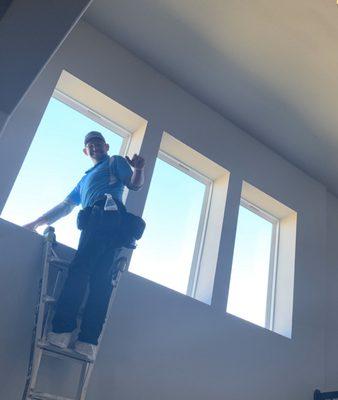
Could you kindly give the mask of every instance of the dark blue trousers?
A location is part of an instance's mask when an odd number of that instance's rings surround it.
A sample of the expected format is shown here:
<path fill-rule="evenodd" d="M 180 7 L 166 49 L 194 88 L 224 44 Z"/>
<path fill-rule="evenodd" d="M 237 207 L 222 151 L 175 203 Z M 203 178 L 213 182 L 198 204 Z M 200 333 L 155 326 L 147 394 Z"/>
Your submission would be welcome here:
<path fill-rule="evenodd" d="M 55 315 L 52 322 L 52 328 L 55 333 L 72 332 L 77 326 L 77 317 L 88 287 L 89 291 L 82 318 L 78 340 L 96 345 L 102 329 L 105 320 L 110 298 L 112 291 L 112 280 L 116 275 L 118 271 L 114 269 L 114 263 L 121 249 L 116 247 L 109 236 L 110 235 L 100 234 L 89 226 L 87 229 L 83 230 L 81 235 L 78 249 L 70 266 L 69 273 L 57 304 Z"/>

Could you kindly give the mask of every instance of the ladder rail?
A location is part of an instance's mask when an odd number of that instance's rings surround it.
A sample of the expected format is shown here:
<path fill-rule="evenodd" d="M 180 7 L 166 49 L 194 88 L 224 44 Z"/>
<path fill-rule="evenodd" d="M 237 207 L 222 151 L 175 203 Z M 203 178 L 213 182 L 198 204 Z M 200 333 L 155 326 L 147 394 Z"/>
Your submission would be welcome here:
<path fill-rule="evenodd" d="M 43 260 L 42 276 L 39 281 L 38 294 L 37 298 L 38 298 L 35 308 L 34 324 L 29 360 L 29 366 L 22 400 L 26 400 L 27 397 L 31 388 L 35 386 L 37 377 L 37 371 L 41 361 L 42 354 L 41 350 L 37 349 L 37 342 L 41 334 L 42 324 L 41 317 L 43 316 L 44 310 L 43 296 L 46 290 L 48 282 L 48 276 L 46 273 L 46 267 L 49 267 L 48 259 L 51 253 L 53 243 L 55 240 L 54 228 L 46 231 L 42 260 Z"/>
<path fill-rule="evenodd" d="M 82 367 L 79 384 L 78 387 L 76 396 L 76 400 L 84 400 L 86 396 L 89 383 L 90 376 L 93 369 L 93 364 L 89 364 L 91 365 L 83 365 Z"/>
<path fill-rule="evenodd" d="M 35 344 L 41 338 L 43 331 L 43 323 L 45 312 L 46 303 L 44 301 L 44 295 L 47 294 L 48 284 L 49 271 L 50 267 L 49 259 L 51 254 L 51 251 L 55 237 L 54 231 L 48 230 L 46 237 L 46 243 L 43 260 L 43 272 L 41 289 L 39 299 L 39 304 L 38 319 L 36 333 Z"/>
<path fill-rule="evenodd" d="M 30 384 L 30 389 L 34 391 L 36 384 L 38 372 L 40 365 L 42 357 L 42 350 L 38 349 L 37 345 L 43 333 L 43 322 L 45 314 L 46 304 L 44 301 L 44 295 L 46 294 L 48 286 L 49 268 L 50 268 L 49 261 L 50 256 L 52 247 L 55 240 L 54 230 L 49 229 L 46 233 L 46 242 L 43 257 L 43 268 L 41 288 L 39 297 L 38 310 L 36 329 L 34 340 L 34 350 L 33 355 L 32 370 L 33 368 L 32 378 Z"/>

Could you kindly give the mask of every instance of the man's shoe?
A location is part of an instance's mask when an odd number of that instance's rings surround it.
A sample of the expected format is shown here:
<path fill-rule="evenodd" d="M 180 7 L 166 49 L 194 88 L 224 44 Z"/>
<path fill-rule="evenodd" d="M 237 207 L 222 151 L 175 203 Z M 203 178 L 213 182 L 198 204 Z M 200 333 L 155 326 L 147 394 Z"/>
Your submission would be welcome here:
<path fill-rule="evenodd" d="M 61 333 L 49 332 L 47 336 L 47 340 L 49 344 L 56 346 L 63 349 L 67 348 L 69 345 L 71 340 L 72 334 L 71 332 Z"/>
<path fill-rule="evenodd" d="M 85 356 L 89 359 L 93 361 L 95 360 L 97 351 L 97 347 L 96 345 L 80 341 L 76 341 L 75 343 L 74 350 L 78 353 Z"/>

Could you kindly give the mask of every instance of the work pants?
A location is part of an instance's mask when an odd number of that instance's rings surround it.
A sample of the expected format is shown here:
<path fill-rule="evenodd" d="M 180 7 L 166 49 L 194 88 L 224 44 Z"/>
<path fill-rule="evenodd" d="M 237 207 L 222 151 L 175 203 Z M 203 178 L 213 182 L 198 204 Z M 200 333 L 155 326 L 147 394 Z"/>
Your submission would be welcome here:
<path fill-rule="evenodd" d="M 106 235 L 101 235 L 89 227 L 88 229 L 83 230 L 81 235 L 78 249 L 70 266 L 68 275 L 57 305 L 55 315 L 52 322 L 52 330 L 56 333 L 72 332 L 77 326 L 77 319 L 80 307 L 83 302 L 88 286 L 89 292 L 84 308 L 78 340 L 96 345 L 102 329 L 106 316 L 112 290 L 112 281 L 116 276 L 118 272 L 114 267 L 114 262 L 121 249 L 115 247 L 110 237 Z"/>

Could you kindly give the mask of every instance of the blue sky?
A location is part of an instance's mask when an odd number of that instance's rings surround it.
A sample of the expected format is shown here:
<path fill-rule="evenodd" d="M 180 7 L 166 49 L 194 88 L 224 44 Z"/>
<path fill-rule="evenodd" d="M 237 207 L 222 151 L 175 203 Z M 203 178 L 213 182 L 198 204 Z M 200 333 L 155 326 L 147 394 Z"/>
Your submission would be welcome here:
<path fill-rule="evenodd" d="M 268 282 L 270 259 L 270 251 L 272 232 L 273 227 L 272 223 L 266 220 L 244 207 L 240 206 L 238 219 L 233 261 L 228 300 L 227 311 L 242 318 L 262 326 L 265 326 L 266 301 L 268 286 Z"/>
<path fill-rule="evenodd" d="M 138 249 L 134 253 L 129 270 L 156 282 L 181 292 L 186 293 L 201 211 L 206 185 L 181 172 L 164 161 L 157 159 L 144 213 L 144 218 L 147 223 L 147 228 Z"/>
<path fill-rule="evenodd" d="M 86 133 L 92 129 L 102 132 L 110 146 L 110 155 L 119 154 L 123 138 L 52 97 L 49 103 L 7 202 L 1 217 L 16 224 L 21 225 L 30 222 L 60 202 L 68 195 L 87 169 L 92 166 L 90 159 L 83 154 L 83 140 Z M 143 216 L 147 223 L 146 231 L 133 255 L 130 267 L 130 271 L 182 293 L 186 292 L 204 195 L 206 189 L 205 185 L 157 158 Z M 231 313 L 260 325 L 264 325 L 267 284 L 267 274 L 271 237 L 271 223 L 240 206 L 228 305 L 227 310 Z M 57 240 L 76 249 L 79 233 L 76 227 L 77 208 L 72 214 L 53 224 L 56 229 Z M 45 228 L 39 228 L 40 234 Z"/>

